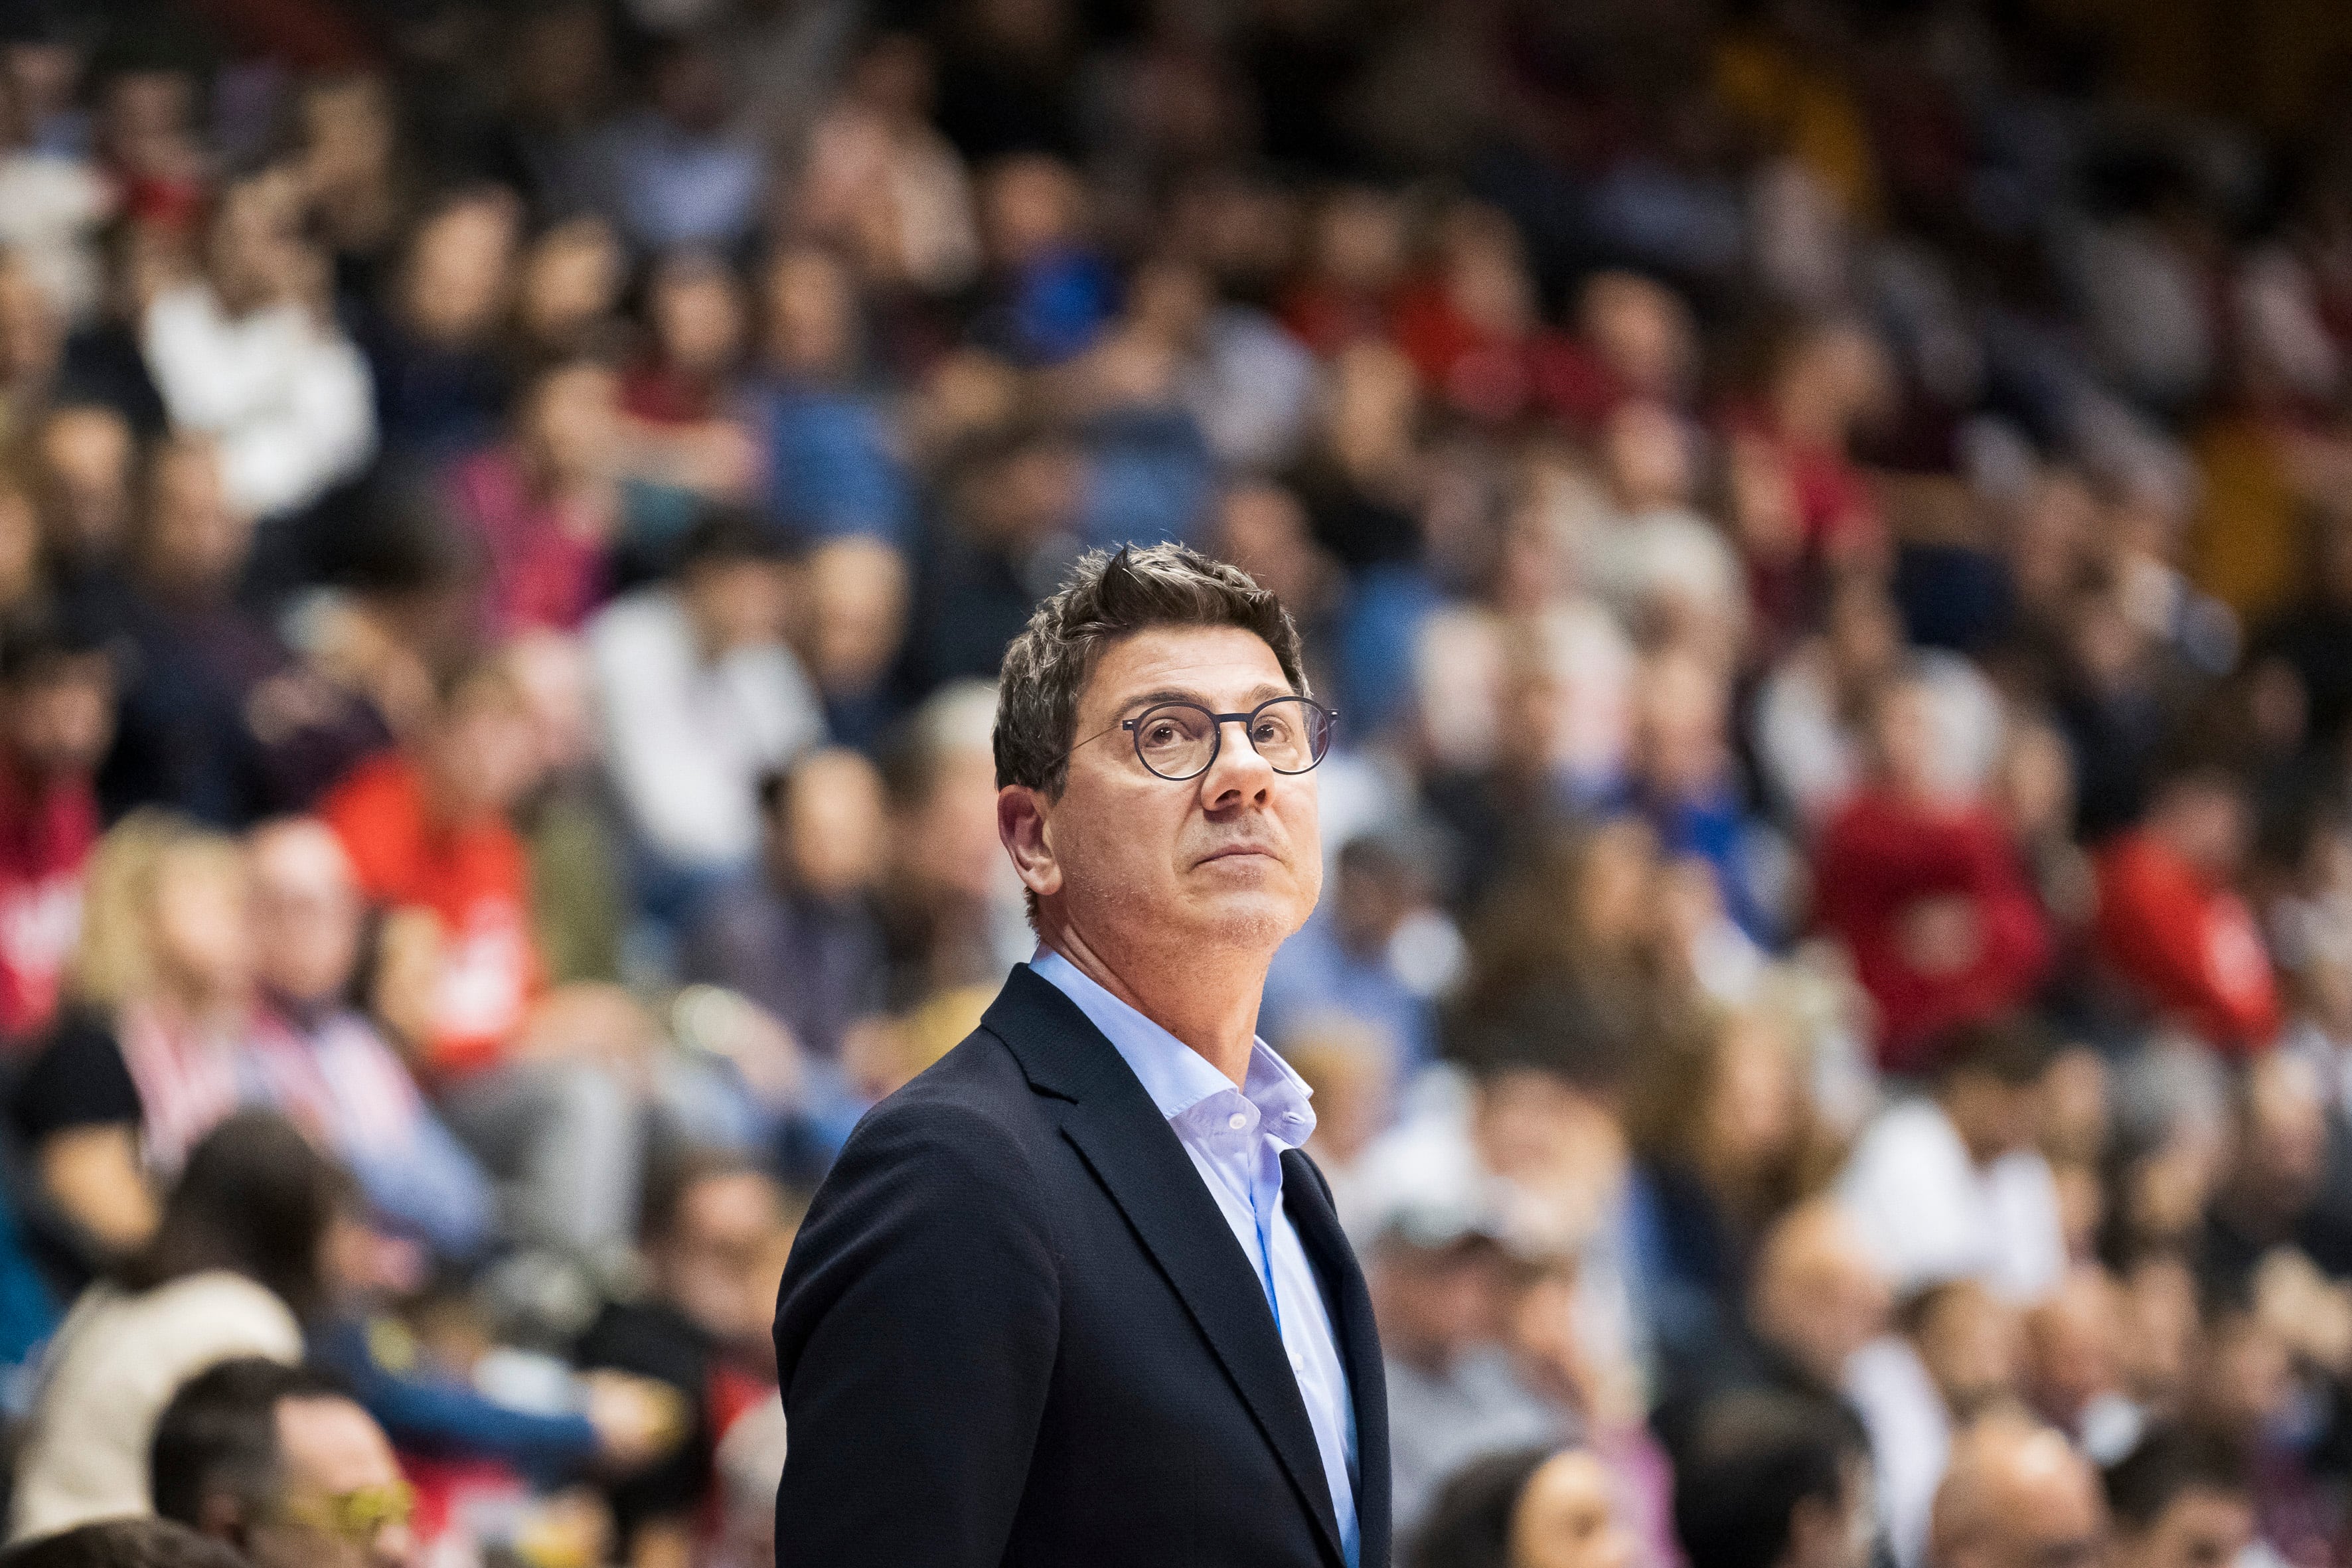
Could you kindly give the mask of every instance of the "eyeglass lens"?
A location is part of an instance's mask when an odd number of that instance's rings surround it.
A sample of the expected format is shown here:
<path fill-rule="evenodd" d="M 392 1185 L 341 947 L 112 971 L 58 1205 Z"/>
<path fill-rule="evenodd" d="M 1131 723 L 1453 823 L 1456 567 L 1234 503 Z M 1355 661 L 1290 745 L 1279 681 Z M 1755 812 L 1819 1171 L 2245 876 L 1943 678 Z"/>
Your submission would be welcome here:
<path fill-rule="evenodd" d="M 1210 767 L 1216 752 L 1221 727 L 1210 711 L 1190 703 L 1169 703 L 1148 710 L 1132 723 L 1138 754 L 1149 769 L 1161 777 L 1179 781 L 1196 776 Z M 1279 699 L 1261 706 L 1250 715 L 1247 730 L 1251 744 L 1275 771 L 1286 773 L 1305 773 L 1320 761 L 1328 742 L 1331 715 L 1305 698 Z"/>

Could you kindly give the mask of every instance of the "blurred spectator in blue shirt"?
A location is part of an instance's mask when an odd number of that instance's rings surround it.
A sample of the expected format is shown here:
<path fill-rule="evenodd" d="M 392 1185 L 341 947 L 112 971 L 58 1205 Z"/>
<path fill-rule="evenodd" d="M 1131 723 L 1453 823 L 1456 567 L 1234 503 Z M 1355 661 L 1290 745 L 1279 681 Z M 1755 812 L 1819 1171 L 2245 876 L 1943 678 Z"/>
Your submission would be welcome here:
<path fill-rule="evenodd" d="M 887 405 L 856 383 L 862 350 L 855 286 L 845 266 L 833 254 L 812 246 L 784 251 L 769 268 L 766 283 L 765 363 L 772 379 L 767 400 L 771 514 L 805 537 L 820 540 L 863 533 L 893 544 L 903 542 L 913 512 L 910 487 L 895 446 Z"/>

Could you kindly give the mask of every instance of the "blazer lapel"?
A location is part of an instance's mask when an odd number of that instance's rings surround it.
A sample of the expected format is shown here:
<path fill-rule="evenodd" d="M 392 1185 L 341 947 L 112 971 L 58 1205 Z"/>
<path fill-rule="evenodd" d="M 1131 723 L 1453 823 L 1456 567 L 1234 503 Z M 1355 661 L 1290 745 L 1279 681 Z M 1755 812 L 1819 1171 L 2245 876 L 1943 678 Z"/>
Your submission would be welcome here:
<path fill-rule="evenodd" d="M 1330 1562 L 1344 1562 L 1334 1508 L 1314 1434 L 1263 1288 L 1182 1145 L 1116 1049 L 1058 989 L 1019 964 L 982 1023 L 1013 1051 L 1036 1089 L 1073 1102 L 1061 1119 L 1063 1131 L 1108 1192 L 1193 1319 L 1313 1517 Z"/>
<path fill-rule="evenodd" d="M 1325 1283 L 1355 1415 L 1357 1465 L 1355 1495 L 1362 1564 L 1386 1564 L 1391 1544 L 1391 1465 L 1383 1361 L 1368 1289 L 1349 1243 L 1340 1226 L 1319 1173 L 1306 1153 L 1294 1150 L 1283 1155 L 1285 1207 L 1312 1265 Z"/>

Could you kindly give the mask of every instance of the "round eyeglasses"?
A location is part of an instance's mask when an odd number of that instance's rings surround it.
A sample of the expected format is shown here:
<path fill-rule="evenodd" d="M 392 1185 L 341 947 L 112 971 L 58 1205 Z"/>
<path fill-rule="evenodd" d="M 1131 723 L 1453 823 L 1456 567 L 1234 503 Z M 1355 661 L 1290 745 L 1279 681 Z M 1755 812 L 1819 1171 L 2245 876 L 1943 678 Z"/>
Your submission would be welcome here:
<path fill-rule="evenodd" d="M 1338 714 L 1304 697 L 1287 696 L 1272 699 L 1245 712 L 1216 713 L 1198 704 L 1180 700 L 1159 703 L 1118 725 L 1132 735 L 1137 754 L 1148 770 L 1164 779 L 1181 782 L 1199 776 L 1215 763 L 1226 723 L 1240 723 L 1255 752 L 1276 773 L 1305 773 L 1321 762 L 1328 752 Z"/>

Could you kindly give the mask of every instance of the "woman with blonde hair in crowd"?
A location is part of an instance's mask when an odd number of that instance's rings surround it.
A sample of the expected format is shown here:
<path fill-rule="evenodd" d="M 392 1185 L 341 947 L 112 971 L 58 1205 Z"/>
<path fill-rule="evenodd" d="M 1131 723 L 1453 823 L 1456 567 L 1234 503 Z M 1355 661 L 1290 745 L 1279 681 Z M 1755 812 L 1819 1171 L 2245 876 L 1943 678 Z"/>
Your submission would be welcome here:
<path fill-rule="evenodd" d="M 175 1174 L 195 1142 L 252 1094 L 254 998 L 246 857 L 235 840 L 162 813 L 140 812 L 123 819 L 100 844 L 90 874 L 81 941 L 67 977 L 67 1004 L 58 1029 L 27 1065 L 12 1108 L 41 1194 L 94 1261 L 129 1252 L 147 1241 L 157 1221 L 152 1180 Z"/>

